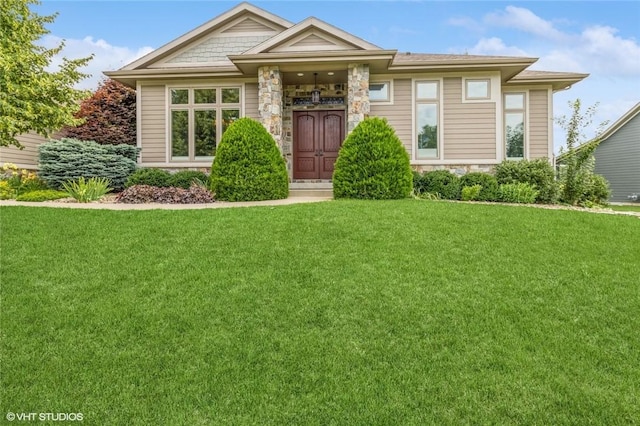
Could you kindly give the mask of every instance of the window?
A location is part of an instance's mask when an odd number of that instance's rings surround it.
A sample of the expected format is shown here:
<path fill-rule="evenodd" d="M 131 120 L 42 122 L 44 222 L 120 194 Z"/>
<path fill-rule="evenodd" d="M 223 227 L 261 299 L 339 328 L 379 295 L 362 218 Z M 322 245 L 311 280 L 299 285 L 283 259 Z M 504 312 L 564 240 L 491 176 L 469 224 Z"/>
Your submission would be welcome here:
<path fill-rule="evenodd" d="M 240 88 L 227 88 L 206 87 L 202 88 L 170 88 L 170 127 L 171 161 L 207 161 L 212 159 L 215 154 L 216 147 L 222 135 L 229 125 L 240 117 Z"/>
<path fill-rule="evenodd" d="M 369 86 L 369 98 L 371 102 L 390 102 L 391 100 L 390 94 L 391 90 L 389 80 L 384 82 L 371 82 Z"/>
<path fill-rule="evenodd" d="M 525 93 L 508 93 L 504 95 L 504 112 L 505 134 L 505 139 L 506 157 L 509 159 L 520 159 L 524 158 L 525 134 Z"/>
<path fill-rule="evenodd" d="M 465 91 L 467 100 L 486 100 L 490 99 L 490 79 L 466 79 L 465 82 Z"/>
<path fill-rule="evenodd" d="M 415 112 L 416 134 L 416 159 L 433 159 L 438 158 L 439 108 L 439 81 L 418 81 L 415 86 L 416 98 Z"/>

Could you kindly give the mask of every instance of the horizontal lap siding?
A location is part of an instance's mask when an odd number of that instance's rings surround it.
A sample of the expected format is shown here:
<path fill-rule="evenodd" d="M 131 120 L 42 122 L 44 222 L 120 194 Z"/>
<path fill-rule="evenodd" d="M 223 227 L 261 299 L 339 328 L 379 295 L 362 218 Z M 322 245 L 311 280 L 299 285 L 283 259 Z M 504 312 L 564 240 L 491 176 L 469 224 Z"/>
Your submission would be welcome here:
<path fill-rule="evenodd" d="M 372 102 L 370 109 L 371 116 L 383 117 L 387 119 L 388 123 L 394 128 L 397 135 L 400 139 L 410 156 L 411 155 L 412 143 L 412 110 L 411 79 L 398 79 L 393 81 L 393 105 L 382 105 Z"/>
<path fill-rule="evenodd" d="M 244 113 L 245 117 L 248 117 L 259 121 L 260 117 L 258 109 L 258 83 L 246 83 L 245 86 L 245 109 Z"/>
<path fill-rule="evenodd" d="M 142 163 L 166 162 L 166 133 L 167 129 L 166 122 L 165 91 L 165 86 L 141 86 L 141 105 L 142 109 L 141 113 L 142 121 L 141 127 L 142 147 L 141 158 Z"/>
<path fill-rule="evenodd" d="M 529 95 L 529 156 L 531 159 L 542 158 L 550 158 L 549 145 L 549 121 L 550 119 L 548 109 L 548 90 L 530 90 Z"/>
<path fill-rule="evenodd" d="M 38 146 L 48 141 L 49 140 L 34 132 L 29 132 L 31 133 L 16 136 L 16 139 L 25 147 L 21 150 L 14 146 L 9 146 L 0 148 L 0 163 L 12 163 L 31 168 L 36 168 L 38 161 Z M 56 139 L 58 135 L 52 135 L 52 139 Z"/>
<path fill-rule="evenodd" d="M 594 154 L 595 158 L 595 172 L 602 175 L 609 181 L 612 192 L 610 201 L 619 202 L 629 202 L 628 195 L 640 193 L 640 114 L 636 116 L 628 122 L 597 147 Z"/>
<path fill-rule="evenodd" d="M 443 103 L 444 115 L 442 119 L 443 127 L 443 159 L 448 160 L 462 159 L 467 160 L 473 160 L 496 159 L 496 106 L 495 102 L 477 103 L 462 103 L 462 78 L 445 78 L 443 86 Z"/>

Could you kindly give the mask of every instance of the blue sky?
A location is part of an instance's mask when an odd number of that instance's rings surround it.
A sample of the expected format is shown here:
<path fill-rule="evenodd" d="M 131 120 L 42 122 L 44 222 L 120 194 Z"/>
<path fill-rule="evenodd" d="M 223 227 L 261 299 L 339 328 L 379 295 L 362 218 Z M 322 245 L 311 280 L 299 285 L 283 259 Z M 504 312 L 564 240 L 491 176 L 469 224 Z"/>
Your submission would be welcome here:
<path fill-rule="evenodd" d="M 599 103 L 593 126 L 587 129 L 585 138 L 593 137 L 597 124 L 607 120 L 612 123 L 640 100 L 640 1 L 546 1 L 522 2 L 485 1 L 255 1 L 251 3 L 295 23 L 310 16 L 314 16 L 381 47 L 417 53 L 441 53 L 520 56 L 541 58 L 531 69 L 587 73 L 591 76 L 566 92 L 554 95 L 555 115 L 568 114 L 567 101 L 579 98 L 587 106 Z M 56 21 L 48 26 L 52 33 L 42 43 L 53 46 L 59 39 L 65 39 L 67 46 L 62 55 L 70 58 L 96 54 L 95 58 L 86 71 L 94 76 L 81 84 L 83 88 L 95 88 L 103 70 L 113 70 L 170 41 L 235 6 L 239 2 L 211 1 L 45 1 L 33 8 L 40 14 L 59 12 Z M 561 146 L 564 136 L 559 128 L 555 130 L 555 147 Z"/>

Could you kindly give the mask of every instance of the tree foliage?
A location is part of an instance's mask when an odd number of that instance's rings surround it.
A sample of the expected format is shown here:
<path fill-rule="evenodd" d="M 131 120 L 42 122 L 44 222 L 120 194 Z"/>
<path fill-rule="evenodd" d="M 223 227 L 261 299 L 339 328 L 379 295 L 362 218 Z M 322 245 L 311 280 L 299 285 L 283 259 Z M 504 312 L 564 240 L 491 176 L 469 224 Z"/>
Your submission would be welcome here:
<path fill-rule="evenodd" d="M 40 16 L 28 9 L 30 4 L 38 4 L 37 0 L 1 0 L 0 8 L 0 146 L 16 145 L 21 146 L 15 136 L 34 130 L 45 137 L 66 125 L 78 125 L 81 121 L 72 115 L 78 110 L 80 101 L 87 96 L 87 92 L 74 89 L 74 85 L 86 77 L 79 69 L 87 64 L 92 57 L 70 60 L 64 57 L 58 70 L 54 72 L 47 70 L 54 57 L 60 53 L 64 46 L 64 41 L 51 50 L 37 44 L 40 39 L 49 32 L 44 26 L 53 22 L 56 15 Z"/>
<path fill-rule="evenodd" d="M 588 142 L 578 146 L 581 139 L 584 139 L 583 130 L 591 124 L 598 104 L 592 105 L 582 112 L 580 99 L 568 102 L 573 114 L 568 118 L 563 116 L 556 119 L 557 123 L 566 131 L 566 148 L 561 150 L 562 164 L 559 175 L 560 185 L 560 200 L 573 205 L 599 201 L 587 199 L 594 179 L 599 180 L 593 172 L 595 164 L 594 151 L 601 142 L 600 135 L 607 122 L 601 123 L 598 127 L 596 137 Z M 600 201 L 602 197 L 600 193 L 597 197 Z"/>
<path fill-rule="evenodd" d="M 136 93 L 134 89 L 128 87 L 121 83 L 111 79 L 103 81 L 93 95 L 82 102 L 80 109 L 75 115 L 76 118 L 84 119 L 84 123 L 75 127 L 67 126 L 61 132 L 62 136 L 83 140 L 90 140 L 102 144 L 123 144 L 136 145 Z"/>

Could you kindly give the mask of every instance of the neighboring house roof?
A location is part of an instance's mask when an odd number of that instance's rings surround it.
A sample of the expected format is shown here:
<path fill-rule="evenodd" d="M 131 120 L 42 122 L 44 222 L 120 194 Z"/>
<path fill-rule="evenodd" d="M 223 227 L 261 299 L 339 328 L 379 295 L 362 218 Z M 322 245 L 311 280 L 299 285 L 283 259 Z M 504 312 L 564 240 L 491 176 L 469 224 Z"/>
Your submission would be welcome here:
<path fill-rule="evenodd" d="M 629 110 L 599 135 L 579 145 L 575 150 L 579 150 L 593 143 L 598 140 L 602 143 L 608 139 L 627 123 L 640 113 L 640 102 L 638 102 Z M 561 154 L 557 158 L 558 163 L 562 161 L 566 155 L 566 152 Z"/>
<path fill-rule="evenodd" d="M 248 3 L 244 2 L 156 50 L 116 71 L 104 72 L 108 76 L 134 87 L 138 79 L 162 79 L 178 77 L 244 76 L 256 74 L 258 67 L 276 63 L 282 72 L 331 70 L 355 62 L 368 63 L 371 73 L 389 73 L 441 72 L 500 71 L 503 83 L 511 85 L 550 84 L 554 90 L 562 90 L 587 77 L 587 74 L 528 71 L 527 68 L 536 62 L 538 58 L 495 56 L 407 53 L 384 49 L 312 16 L 295 24 Z"/>

